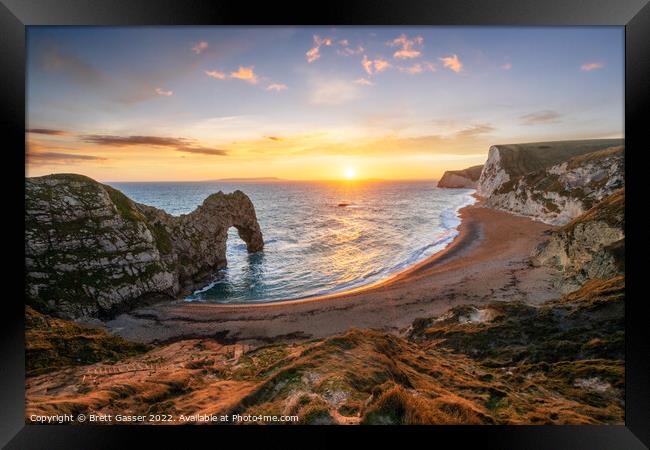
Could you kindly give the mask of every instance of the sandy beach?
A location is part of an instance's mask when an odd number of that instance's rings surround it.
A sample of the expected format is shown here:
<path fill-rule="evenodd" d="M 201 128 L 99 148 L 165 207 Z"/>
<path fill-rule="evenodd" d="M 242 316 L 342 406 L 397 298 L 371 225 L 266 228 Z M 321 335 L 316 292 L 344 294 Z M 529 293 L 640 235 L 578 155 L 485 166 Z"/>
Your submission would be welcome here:
<path fill-rule="evenodd" d="M 551 226 L 507 213 L 474 205 L 462 209 L 458 235 L 448 247 L 424 261 L 380 283 L 333 295 L 266 304 L 234 305 L 201 304 L 179 301 L 148 306 L 120 315 L 104 324 L 110 331 L 130 340 L 151 343 L 164 343 L 186 338 L 212 337 L 225 343 L 239 342 L 253 345 L 325 337 L 354 328 L 369 328 L 398 334 L 405 331 L 416 318 L 439 314 L 456 305 L 471 303 L 478 304 L 495 300 L 519 300 L 536 305 L 559 294 L 553 283 L 555 273 L 546 268 L 533 268 L 528 261 L 529 255 Z"/>

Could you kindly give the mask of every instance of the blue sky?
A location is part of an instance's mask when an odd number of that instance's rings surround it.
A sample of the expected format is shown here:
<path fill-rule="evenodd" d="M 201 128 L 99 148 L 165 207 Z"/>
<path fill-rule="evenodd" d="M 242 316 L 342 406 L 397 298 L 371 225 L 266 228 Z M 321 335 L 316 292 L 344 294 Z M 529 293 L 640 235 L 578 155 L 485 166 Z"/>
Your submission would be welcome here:
<path fill-rule="evenodd" d="M 361 177 L 402 178 L 437 178 L 444 170 L 482 163 L 490 144 L 623 136 L 624 34 L 622 27 L 539 28 L 453 27 L 145 27 L 124 28 L 60 27 L 30 27 L 28 34 L 28 160 L 27 175 L 78 171 L 102 180 L 207 179 L 238 176 L 276 176 L 288 178 L 336 178 L 352 165 Z"/>

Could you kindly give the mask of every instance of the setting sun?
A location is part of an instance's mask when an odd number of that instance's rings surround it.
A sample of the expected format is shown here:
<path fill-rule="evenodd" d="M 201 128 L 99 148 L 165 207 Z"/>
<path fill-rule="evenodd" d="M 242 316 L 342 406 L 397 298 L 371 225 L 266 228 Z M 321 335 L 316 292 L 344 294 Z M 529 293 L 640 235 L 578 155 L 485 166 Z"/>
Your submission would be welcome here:
<path fill-rule="evenodd" d="M 352 167 L 346 167 L 344 170 L 344 178 L 348 180 L 354 179 L 356 176 L 356 170 Z"/>

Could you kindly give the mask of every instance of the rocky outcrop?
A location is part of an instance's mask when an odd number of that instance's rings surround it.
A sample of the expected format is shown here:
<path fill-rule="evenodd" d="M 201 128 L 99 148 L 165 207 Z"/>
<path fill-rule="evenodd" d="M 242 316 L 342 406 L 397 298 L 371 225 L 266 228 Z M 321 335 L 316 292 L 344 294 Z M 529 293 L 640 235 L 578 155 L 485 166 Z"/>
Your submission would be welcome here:
<path fill-rule="evenodd" d="M 226 265 L 226 242 L 228 229 L 234 225 L 250 252 L 263 250 L 263 239 L 252 202 L 242 191 L 229 194 L 219 193 L 211 195 L 192 213 L 175 217 L 155 208 L 134 202 L 119 191 L 84 176 L 72 174 L 59 174 L 26 179 L 25 251 L 26 255 L 26 301 L 36 308 L 69 318 L 105 316 L 143 302 L 163 298 L 175 298 L 188 293 L 209 280 L 214 271 Z"/>
<path fill-rule="evenodd" d="M 438 182 L 437 187 L 444 188 L 463 188 L 476 189 L 483 167 L 483 165 L 477 165 L 461 170 L 446 171 Z"/>
<path fill-rule="evenodd" d="M 552 232 L 550 239 L 542 243 L 533 254 L 532 261 L 533 265 L 544 265 L 553 267 L 562 272 L 564 277 L 563 286 L 568 290 L 573 289 L 592 279 L 607 279 L 624 274 L 625 222 L 624 212 L 625 198 L 624 189 L 620 189 L 588 211 L 564 226 Z"/>
<path fill-rule="evenodd" d="M 624 185 L 624 148 L 619 140 L 593 140 L 591 141 L 571 141 L 501 146 L 491 146 L 488 158 L 478 182 L 477 193 L 485 198 L 485 206 L 530 217 L 554 225 L 566 224 Z"/>

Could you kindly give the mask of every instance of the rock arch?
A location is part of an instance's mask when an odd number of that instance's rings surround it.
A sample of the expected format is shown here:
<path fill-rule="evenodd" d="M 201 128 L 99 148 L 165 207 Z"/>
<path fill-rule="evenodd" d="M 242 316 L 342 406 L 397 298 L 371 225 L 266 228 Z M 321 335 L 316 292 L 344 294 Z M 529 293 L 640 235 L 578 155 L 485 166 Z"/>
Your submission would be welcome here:
<path fill-rule="evenodd" d="M 221 191 L 211 195 L 194 211 L 185 218 L 193 227 L 205 230 L 209 233 L 214 232 L 219 235 L 227 235 L 228 228 L 235 227 L 240 237 L 246 243 L 248 252 L 262 251 L 264 245 L 263 238 L 254 207 L 250 199 L 242 191 L 238 190 L 229 194 L 225 194 Z"/>
<path fill-rule="evenodd" d="M 179 298 L 210 282 L 216 270 L 226 266 L 226 244 L 228 228 L 235 227 L 250 253 L 261 251 L 265 245 L 252 201 L 241 191 L 225 194 L 221 192 L 211 195 L 193 212 L 179 216 L 173 216 L 159 209 L 134 202 L 118 190 L 81 175 L 71 174 L 59 174 L 26 179 L 25 251 L 26 255 L 26 295 L 28 303 L 38 309 L 46 309 L 71 318 L 86 316 L 107 316 L 153 298 Z"/>
<path fill-rule="evenodd" d="M 188 289 L 192 289 L 214 274 L 214 270 L 227 266 L 226 253 L 226 244 L 229 227 L 234 227 L 246 245 L 249 252 L 257 252 L 263 250 L 264 245 L 263 236 L 256 215 L 255 209 L 250 199 L 241 191 L 237 191 L 227 194 L 220 192 L 211 195 L 195 210 L 189 214 L 178 217 L 167 216 L 171 219 L 168 228 L 179 230 L 173 238 L 175 242 L 174 247 L 178 256 L 180 280 L 182 285 L 187 285 Z"/>

